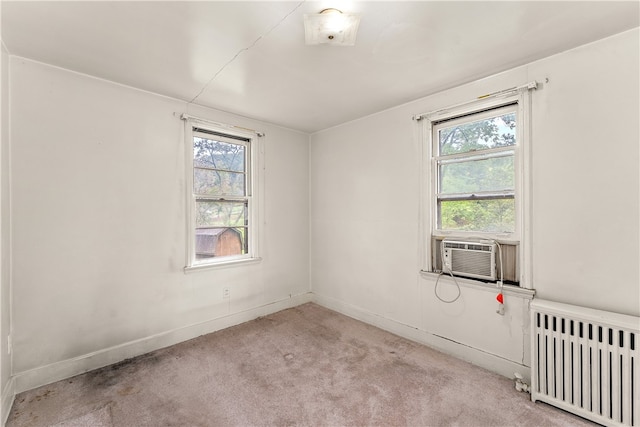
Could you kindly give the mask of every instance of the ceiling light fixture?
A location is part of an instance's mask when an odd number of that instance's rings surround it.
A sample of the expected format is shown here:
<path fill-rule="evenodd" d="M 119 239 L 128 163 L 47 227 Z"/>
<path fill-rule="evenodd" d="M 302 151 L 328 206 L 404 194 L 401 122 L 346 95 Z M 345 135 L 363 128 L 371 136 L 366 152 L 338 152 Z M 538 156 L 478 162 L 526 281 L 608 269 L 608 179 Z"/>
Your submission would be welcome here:
<path fill-rule="evenodd" d="M 346 14 L 339 10 L 334 8 L 323 9 L 319 14 L 304 14 L 305 32 L 305 41 L 307 45 L 328 44 L 347 46 L 353 46 L 355 43 L 356 35 L 360 20 L 360 16 L 355 14 Z"/>

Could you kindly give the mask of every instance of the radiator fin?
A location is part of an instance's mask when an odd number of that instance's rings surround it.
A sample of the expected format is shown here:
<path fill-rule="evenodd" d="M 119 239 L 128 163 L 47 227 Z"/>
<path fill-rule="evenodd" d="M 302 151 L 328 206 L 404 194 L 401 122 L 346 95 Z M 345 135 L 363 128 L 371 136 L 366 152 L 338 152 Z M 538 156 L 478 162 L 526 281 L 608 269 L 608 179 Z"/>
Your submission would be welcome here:
<path fill-rule="evenodd" d="M 536 300 L 531 303 L 532 327 L 532 401 L 541 400 L 605 425 L 640 426 L 640 351 L 638 347 L 640 318 L 544 301 Z"/>

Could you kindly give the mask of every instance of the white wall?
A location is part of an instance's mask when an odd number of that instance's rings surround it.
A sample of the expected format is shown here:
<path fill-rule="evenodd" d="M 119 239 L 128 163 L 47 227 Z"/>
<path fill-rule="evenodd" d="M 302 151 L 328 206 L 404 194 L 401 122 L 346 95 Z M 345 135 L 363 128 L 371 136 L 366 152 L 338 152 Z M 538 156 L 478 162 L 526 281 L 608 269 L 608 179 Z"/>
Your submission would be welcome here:
<path fill-rule="evenodd" d="M 640 316 L 638 143 L 639 139 L 639 35 L 637 29 L 521 67 L 312 135 L 311 168 L 312 288 L 316 299 L 332 308 L 430 344 L 508 375 L 529 364 L 528 300 L 513 295 L 506 298 L 506 316 L 496 315 L 496 292 L 464 288 L 460 300 L 453 304 L 441 304 L 434 295 L 434 279 L 419 276 L 419 135 L 411 116 L 471 100 L 481 95 L 535 81 L 544 83 L 532 96 L 532 228 L 533 286 L 541 298 Z M 439 290 L 447 299 L 454 295 L 445 284 Z"/>
<path fill-rule="evenodd" d="M 9 147 L 9 133 L 10 125 L 9 102 L 9 55 L 4 45 L 0 40 L 0 179 L 0 391 L 1 395 L 0 410 L 0 426 L 4 423 L 13 400 L 14 391 L 11 376 L 11 355 L 9 354 L 8 341 L 11 326 L 10 309 L 10 200 L 9 180 L 10 176 Z M 2 6 L 0 2 L 0 15 Z"/>
<path fill-rule="evenodd" d="M 549 77 L 550 83 L 534 97 L 533 112 L 534 131 L 533 174 L 534 231 L 533 250 L 534 263 L 533 278 L 539 297 L 638 316 L 640 312 L 639 194 L 640 100 L 639 30 L 635 30 L 531 65 L 528 71 L 533 78 Z"/>
<path fill-rule="evenodd" d="M 14 370 L 17 392 L 140 353 L 309 300 L 308 135 L 218 111 L 192 106 L 186 107 L 185 103 L 12 56 L 11 61 L 12 118 L 13 302 Z M 260 263 L 185 274 L 185 171 L 182 122 L 177 116 L 186 110 L 189 114 L 265 132 L 265 231 Z M 231 299 L 222 299 L 222 287 L 231 287 Z"/>

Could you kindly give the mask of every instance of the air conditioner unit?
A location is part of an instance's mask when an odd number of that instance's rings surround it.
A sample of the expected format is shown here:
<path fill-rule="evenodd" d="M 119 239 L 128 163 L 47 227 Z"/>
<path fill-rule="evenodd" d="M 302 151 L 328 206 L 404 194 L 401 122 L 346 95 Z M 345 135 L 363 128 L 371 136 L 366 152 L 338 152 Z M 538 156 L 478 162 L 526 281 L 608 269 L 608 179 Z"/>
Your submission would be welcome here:
<path fill-rule="evenodd" d="M 496 245 L 492 243 L 488 244 L 466 241 L 456 241 L 442 240 L 443 249 L 443 272 L 469 277 L 493 281 L 496 281 L 496 265 L 495 261 Z"/>

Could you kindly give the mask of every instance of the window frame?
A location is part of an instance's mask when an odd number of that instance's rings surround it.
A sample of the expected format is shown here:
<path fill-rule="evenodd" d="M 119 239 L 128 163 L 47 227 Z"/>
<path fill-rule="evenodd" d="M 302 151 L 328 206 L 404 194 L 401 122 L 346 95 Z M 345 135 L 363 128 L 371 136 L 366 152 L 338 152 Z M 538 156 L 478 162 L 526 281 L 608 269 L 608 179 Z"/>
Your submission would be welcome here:
<path fill-rule="evenodd" d="M 418 132 L 421 140 L 420 227 L 420 247 L 421 271 L 424 275 L 432 273 L 434 268 L 432 241 L 436 238 L 455 238 L 461 240 L 493 240 L 499 243 L 518 246 L 517 269 L 520 288 L 531 289 L 531 240 L 530 213 L 531 209 L 530 150 L 531 137 L 530 120 L 530 90 L 536 88 L 535 82 L 524 86 L 503 91 L 450 107 L 413 117 L 420 124 Z M 434 128 L 443 122 L 466 118 L 471 121 L 487 111 L 499 109 L 514 104 L 516 115 L 516 144 L 507 148 L 514 151 L 514 171 L 515 229 L 509 233 L 501 233 L 455 230 L 439 230 L 437 206 L 438 176 L 436 157 L 438 141 L 434 137 Z M 465 278 L 461 281 L 482 284 L 479 281 Z"/>
<path fill-rule="evenodd" d="M 247 129 L 208 121 L 183 115 L 185 130 L 185 166 L 186 174 L 185 185 L 187 210 L 186 249 L 185 272 L 207 269 L 224 267 L 261 261 L 259 254 L 260 219 L 262 215 L 261 195 L 262 175 L 262 145 L 259 140 L 264 134 Z M 228 202 L 243 202 L 247 204 L 246 246 L 246 254 L 215 257 L 204 259 L 197 259 L 196 252 L 196 207 L 198 200 L 204 200 Z M 217 195 L 210 196 L 195 194 L 194 190 L 194 174 L 196 169 L 208 169 L 194 166 L 194 137 L 198 137 L 211 139 L 215 138 L 223 142 L 245 146 L 245 196 Z"/>

